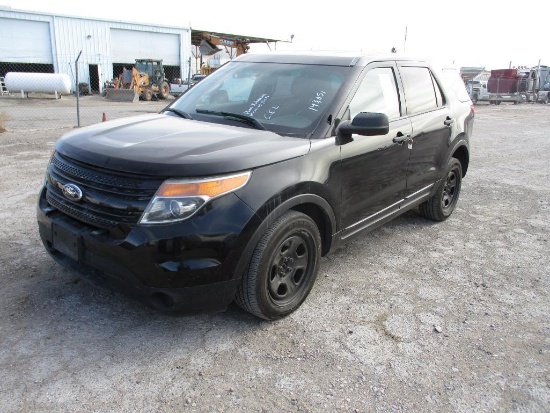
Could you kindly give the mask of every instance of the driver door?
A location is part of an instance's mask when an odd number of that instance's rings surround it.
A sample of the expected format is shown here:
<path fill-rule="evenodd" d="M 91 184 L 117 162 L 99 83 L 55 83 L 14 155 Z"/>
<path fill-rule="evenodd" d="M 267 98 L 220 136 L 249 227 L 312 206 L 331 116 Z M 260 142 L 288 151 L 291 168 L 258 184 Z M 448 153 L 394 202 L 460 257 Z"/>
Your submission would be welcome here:
<path fill-rule="evenodd" d="M 359 112 L 372 112 L 385 113 L 390 121 L 388 134 L 381 136 L 368 136 L 352 135 L 351 141 L 342 145 L 341 150 L 342 194 L 342 225 L 344 229 L 344 238 L 353 234 L 370 225 L 375 224 L 393 210 L 398 210 L 400 201 L 405 197 L 407 170 L 410 151 L 407 144 L 407 139 L 412 131 L 410 120 L 402 117 L 402 111 L 395 73 L 397 68 L 391 63 L 375 66 L 370 66 L 350 103 L 350 120 Z"/>

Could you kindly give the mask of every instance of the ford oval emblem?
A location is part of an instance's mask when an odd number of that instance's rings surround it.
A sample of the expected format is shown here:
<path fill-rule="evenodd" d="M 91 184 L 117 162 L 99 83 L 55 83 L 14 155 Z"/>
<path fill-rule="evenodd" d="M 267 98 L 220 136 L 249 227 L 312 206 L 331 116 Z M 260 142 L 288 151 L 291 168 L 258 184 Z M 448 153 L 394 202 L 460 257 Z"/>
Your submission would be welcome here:
<path fill-rule="evenodd" d="M 77 185 L 70 183 L 68 184 L 63 185 L 62 190 L 64 196 L 70 200 L 74 201 L 78 201 L 82 199 L 83 195 L 82 191 Z"/>

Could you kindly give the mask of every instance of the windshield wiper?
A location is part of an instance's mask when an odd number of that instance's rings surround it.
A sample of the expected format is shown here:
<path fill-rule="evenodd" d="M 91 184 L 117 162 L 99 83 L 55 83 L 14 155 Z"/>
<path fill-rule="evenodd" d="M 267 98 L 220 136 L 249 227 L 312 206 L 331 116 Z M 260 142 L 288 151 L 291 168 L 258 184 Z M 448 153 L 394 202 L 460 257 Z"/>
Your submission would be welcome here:
<path fill-rule="evenodd" d="M 192 116 L 188 113 L 177 109 L 169 108 L 167 108 L 163 110 L 165 111 L 169 111 L 175 113 L 179 116 L 185 119 L 193 120 Z"/>
<path fill-rule="evenodd" d="M 261 123 L 252 117 L 236 113 L 221 111 L 215 111 L 203 109 L 196 109 L 197 113 L 213 115 L 226 117 L 233 118 L 253 126 L 257 129 L 263 130 L 267 130 Z"/>

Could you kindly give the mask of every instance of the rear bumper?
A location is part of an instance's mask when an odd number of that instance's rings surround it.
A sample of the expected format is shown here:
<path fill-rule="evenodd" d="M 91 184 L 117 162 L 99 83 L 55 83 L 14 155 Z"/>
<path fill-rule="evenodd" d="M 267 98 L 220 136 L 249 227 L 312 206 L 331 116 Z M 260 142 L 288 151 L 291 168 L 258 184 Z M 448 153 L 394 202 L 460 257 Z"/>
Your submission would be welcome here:
<path fill-rule="evenodd" d="M 253 216 L 252 211 L 235 196 L 229 194 L 215 210 L 222 210 L 228 215 L 222 220 L 211 216 L 206 220 L 211 226 L 203 227 L 200 222 L 185 222 L 172 225 L 141 227 L 132 227 L 123 238 L 115 238 L 106 231 L 86 225 L 50 207 L 45 200 L 43 191 L 40 197 L 37 213 L 39 233 L 44 246 L 52 258 L 64 267 L 74 270 L 80 277 L 96 285 L 119 292 L 157 310 L 184 313 L 219 311 L 225 309 L 233 299 L 241 277 L 236 271 L 242 252 L 246 246 L 247 234 L 246 225 Z M 197 228 L 209 228 L 198 234 Z M 220 223 L 217 227 L 212 226 L 212 220 Z M 197 221 L 206 219 L 198 216 Z"/>

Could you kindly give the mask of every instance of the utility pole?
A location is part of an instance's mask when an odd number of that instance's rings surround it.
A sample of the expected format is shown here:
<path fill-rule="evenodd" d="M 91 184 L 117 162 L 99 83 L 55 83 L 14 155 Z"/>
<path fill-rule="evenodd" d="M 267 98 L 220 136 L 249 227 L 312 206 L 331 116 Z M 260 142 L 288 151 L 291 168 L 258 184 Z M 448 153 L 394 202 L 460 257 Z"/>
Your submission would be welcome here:
<path fill-rule="evenodd" d="M 75 82 L 76 90 L 77 112 L 77 127 L 80 127 L 80 119 L 79 100 L 79 94 L 80 96 L 79 89 L 79 84 L 78 65 L 78 61 L 82 53 L 81 49 L 75 61 L 75 74 L 76 78 Z"/>

